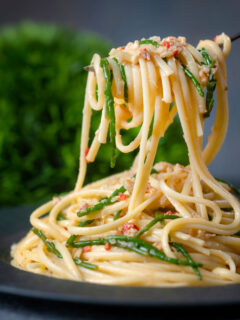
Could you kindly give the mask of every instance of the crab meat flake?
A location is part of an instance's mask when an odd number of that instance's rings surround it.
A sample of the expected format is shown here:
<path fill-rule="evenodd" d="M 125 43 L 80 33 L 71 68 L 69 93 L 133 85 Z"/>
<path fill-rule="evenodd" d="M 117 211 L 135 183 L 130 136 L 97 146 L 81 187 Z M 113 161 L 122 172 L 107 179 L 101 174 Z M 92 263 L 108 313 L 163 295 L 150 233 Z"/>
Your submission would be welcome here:
<path fill-rule="evenodd" d="M 159 36 L 154 36 L 150 37 L 150 40 L 156 41 L 156 42 L 160 43 L 161 39 Z M 143 40 L 145 40 L 144 38 Z"/>
<path fill-rule="evenodd" d="M 158 172 L 159 173 L 166 172 L 168 173 L 173 171 L 174 167 L 174 166 L 166 162 L 160 162 L 156 164 L 155 164 L 154 168 L 155 166 L 155 168 Z"/>
<path fill-rule="evenodd" d="M 208 77 L 206 73 L 202 70 L 199 72 L 200 77 L 202 82 L 205 83 L 208 81 Z"/>
<path fill-rule="evenodd" d="M 125 187 L 129 193 L 130 194 L 132 194 L 133 189 L 134 185 L 134 180 L 132 179 L 127 179 L 125 183 Z"/>
<path fill-rule="evenodd" d="M 182 173 L 186 172 L 185 167 L 179 164 L 176 164 L 174 168 L 174 171 L 177 173 Z"/>
<path fill-rule="evenodd" d="M 122 235 L 129 236 L 134 236 L 135 234 L 139 229 L 134 223 L 127 223 L 123 225 L 121 232 Z"/>
<path fill-rule="evenodd" d="M 150 60 L 150 55 L 149 51 L 145 48 L 140 51 L 140 55 L 146 60 Z"/>

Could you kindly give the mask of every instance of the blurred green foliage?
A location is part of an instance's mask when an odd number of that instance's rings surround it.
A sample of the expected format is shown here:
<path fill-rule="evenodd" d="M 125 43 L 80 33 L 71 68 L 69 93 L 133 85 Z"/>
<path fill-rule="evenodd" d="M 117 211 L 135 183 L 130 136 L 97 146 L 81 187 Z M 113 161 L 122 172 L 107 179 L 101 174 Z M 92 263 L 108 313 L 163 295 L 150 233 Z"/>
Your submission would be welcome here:
<path fill-rule="evenodd" d="M 18 26 L 4 28 L 0 33 L 0 191 L 0 205 L 2 206 L 36 202 L 45 200 L 55 193 L 71 190 L 74 186 L 78 170 L 79 146 L 83 104 L 86 78 L 87 74 L 81 67 L 88 65 L 94 52 L 98 53 L 102 56 L 106 56 L 111 45 L 106 40 L 91 34 L 83 33 L 52 25 L 44 25 L 27 22 Z M 156 160 L 162 160 L 174 163 L 178 162 L 184 164 L 188 162 L 186 147 L 181 135 L 181 129 L 177 117 L 173 125 L 167 131 L 164 138 L 160 142 Z M 117 163 L 115 169 L 110 169 L 109 160 L 112 148 L 108 145 L 103 145 L 94 164 L 89 165 L 86 183 L 116 172 L 129 168 L 136 153 L 118 156 Z M 90 135 L 92 138 L 100 120 L 100 113 L 94 111 Z M 130 139 L 136 134 L 136 130 L 127 133 L 126 141 Z"/>

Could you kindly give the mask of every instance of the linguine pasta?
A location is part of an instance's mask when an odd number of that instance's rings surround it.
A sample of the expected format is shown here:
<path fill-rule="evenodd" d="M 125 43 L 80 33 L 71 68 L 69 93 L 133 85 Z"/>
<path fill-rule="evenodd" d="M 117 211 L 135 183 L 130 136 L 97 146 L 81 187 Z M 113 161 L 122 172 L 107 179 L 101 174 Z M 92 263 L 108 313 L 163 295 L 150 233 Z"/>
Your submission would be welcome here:
<path fill-rule="evenodd" d="M 226 135 L 228 120 L 228 108 L 225 60 L 230 52 L 231 42 L 228 36 L 222 34 L 213 40 L 200 41 L 196 49 L 188 43 L 184 37 L 168 37 L 162 40 L 158 36 L 127 44 L 127 46 L 111 50 L 109 56 L 103 59 L 96 53 L 93 57 L 87 83 L 82 128 L 79 173 L 75 189 L 67 195 L 56 197 L 33 212 L 30 218 L 33 229 L 19 243 L 12 246 L 12 264 L 17 267 L 35 273 L 67 279 L 107 284 L 172 287 L 179 286 L 216 285 L 240 282 L 240 237 L 236 234 L 240 229 L 240 209 L 239 202 L 228 185 L 215 179 L 206 168 L 213 160 L 220 149 Z M 106 178 L 83 187 L 88 163 L 94 161 L 101 145 L 108 142 L 108 133 L 113 152 L 110 165 L 114 166 L 117 149 L 125 154 L 139 148 L 139 152 L 130 170 Z M 162 162 L 153 165 L 159 141 L 178 112 L 189 154 L 190 164 L 185 167 Z M 203 149 L 204 120 L 209 117 L 213 106 L 215 87 L 217 98 L 216 118 L 206 145 Z M 100 124 L 89 146 L 89 132 L 92 110 L 96 110 L 102 113 Z M 127 145 L 122 142 L 122 130 L 140 127 L 136 138 Z"/>

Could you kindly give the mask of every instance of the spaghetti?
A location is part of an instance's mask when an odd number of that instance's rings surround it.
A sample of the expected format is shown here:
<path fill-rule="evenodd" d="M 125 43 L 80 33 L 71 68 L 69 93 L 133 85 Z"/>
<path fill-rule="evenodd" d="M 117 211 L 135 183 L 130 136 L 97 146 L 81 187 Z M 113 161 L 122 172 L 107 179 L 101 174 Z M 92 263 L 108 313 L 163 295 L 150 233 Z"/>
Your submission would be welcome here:
<path fill-rule="evenodd" d="M 110 51 L 109 57 L 103 59 L 95 53 L 91 62 L 94 72 L 89 72 L 83 114 L 80 156 L 80 169 L 75 189 L 67 195 L 56 197 L 33 212 L 30 219 L 33 228 L 24 239 L 12 247 L 12 265 L 28 271 L 55 277 L 108 284 L 173 287 L 178 286 L 216 285 L 240 282 L 240 238 L 237 234 L 240 229 L 240 206 L 228 185 L 213 178 L 207 168 L 219 151 L 226 135 L 228 120 L 228 110 L 225 60 L 230 52 L 231 41 L 224 33 L 211 40 L 200 41 L 196 49 L 188 43 L 184 37 L 168 37 L 162 40 L 158 37 L 144 39 Z M 108 132 L 112 150 L 111 166 L 115 165 L 116 149 L 126 154 L 139 148 L 139 152 L 130 170 L 93 183 L 83 187 L 87 164 L 94 161 L 101 145 L 108 142 Z M 188 150 L 190 163 L 187 167 L 161 162 L 153 165 L 159 141 L 178 112 Z M 214 103 L 214 93 L 215 87 L 217 92 L 217 108 L 215 121 L 206 145 L 203 149 L 204 118 L 209 117 Z M 92 109 L 101 112 L 101 122 L 89 147 L 89 133 Z M 122 129 L 126 130 L 140 126 L 139 132 L 133 141 L 126 145 L 122 141 Z"/>

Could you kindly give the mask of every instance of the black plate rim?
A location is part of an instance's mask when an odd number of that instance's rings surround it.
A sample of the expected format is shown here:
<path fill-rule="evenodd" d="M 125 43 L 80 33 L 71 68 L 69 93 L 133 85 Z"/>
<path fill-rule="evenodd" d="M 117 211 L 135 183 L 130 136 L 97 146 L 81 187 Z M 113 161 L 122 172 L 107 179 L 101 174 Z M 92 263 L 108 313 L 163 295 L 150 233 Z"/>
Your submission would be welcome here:
<path fill-rule="evenodd" d="M 0 293 L 10 294 L 24 297 L 57 301 L 101 305 L 129 306 L 156 307 L 164 308 L 175 307 L 195 307 L 232 306 L 240 304 L 240 284 L 233 284 L 222 286 L 196 287 L 160 288 L 152 287 L 133 287 L 127 286 L 105 285 L 83 282 L 79 282 L 54 278 L 35 274 L 18 269 L 9 264 L 9 253 L 10 245 L 18 240 L 28 231 L 28 222 L 29 214 L 33 208 L 16 208 L 8 209 L 6 215 L 6 209 L 0 210 L 0 215 L 4 212 L 3 221 L 5 226 L 11 226 L 11 229 L 3 230 L 0 243 Z M 25 210 L 25 215 L 21 225 L 12 223 L 23 210 Z"/>
<path fill-rule="evenodd" d="M 106 285 L 74 281 L 48 277 L 43 275 L 37 275 L 16 268 L 4 262 L 0 261 L 0 293 L 4 293 L 23 297 L 46 300 L 77 303 L 101 305 L 105 305 L 153 307 L 169 308 L 170 307 L 199 307 L 230 306 L 239 305 L 240 301 L 240 284 L 235 284 L 220 286 L 198 287 L 159 288 L 149 287 L 142 287 L 138 286 L 134 287 L 126 286 Z M 58 292 L 39 290 L 36 289 L 35 284 L 39 283 L 39 280 L 44 283 L 59 284 L 71 284 L 71 286 L 79 289 L 79 293 L 74 294 Z M 21 276 L 23 282 L 31 280 L 32 284 L 32 289 L 24 288 L 17 282 L 14 284 L 5 284 L 6 280 L 2 281 L 9 270 Z M 105 295 L 89 294 L 89 289 L 93 289 L 93 292 L 100 291 L 105 293 Z M 132 293 L 137 293 L 145 297 L 140 299 Z M 115 296 L 116 291 L 121 294 L 119 298 Z M 174 297 L 168 298 L 174 293 Z M 175 299 L 177 295 L 179 298 Z"/>

